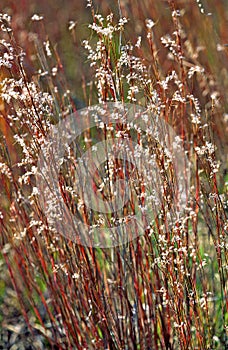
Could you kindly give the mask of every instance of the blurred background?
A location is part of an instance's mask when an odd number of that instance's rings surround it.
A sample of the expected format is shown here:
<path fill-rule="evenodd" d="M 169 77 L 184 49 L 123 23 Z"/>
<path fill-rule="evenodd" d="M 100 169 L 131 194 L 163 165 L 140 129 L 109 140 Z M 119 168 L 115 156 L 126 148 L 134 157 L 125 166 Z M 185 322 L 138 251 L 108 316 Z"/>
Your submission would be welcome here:
<path fill-rule="evenodd" d="M 56 48 L 61 59 L 68 82 L 74 94 L 83 100 L 82 85 L 82 80 L 89 81 L 90 75 L 86 61 L 86 53 L 81 46 L 82 40 L 89 38 L 90 32 L 87 27 L 92 19 L 90 11 L 85 0 L 42 0 L 38 1 L 32 0 L 1 0 L 1 11 L 10 14 L 18 41 L 27 54 L 31 61 L 31 66 L 34 66 L 34 46 L 30 44 L 36 32 L 43 41 L 48 39 Z M 182 18 L 183 27 L 193 45 L 198 46 L 200 63 L 216 76 L 223 89 L 223 96 L 226 102 L 225 109 L 227 113 L 227 91 L 228 85 L 227 72 L 228 68 L 227 49 L 223 45 L 228 43 L 228 2 L 224 0 L 214 0 L 202 1 L 198 4 L 196 0 L 175 0 L 176 8 L 184 9 L 185 14 Z M 150 18 L 156 23 L 155 40 L 159 49 L 160 60 L 163 61 L 164 71 L 172 68 L 172 62 L 167 62 L 165 50 L 160 41 L 161 36 L 172 31 L 170 19 L 171 15 L 168 2 L 163 0 L 156 1 L 120 0 L 122 15 L 130 19 L 126 29 L 126 40 L 136 44 L 137 37 L 145 35 L 145 19 Z M 120 11 L 117 0 L 100 1 L 96 0 L 94 6 L 95 12 L 106 15 L 112 12 L 117 19 Z M 43 22 L 32 22 L 31 18 L 35 13 L 44 17 Z M 69 25 L 70 21 L 76 22 L 73 30 L 69 31 Z M 204 9 L 204 14 L 199 10 Z M 35 68 L 30 66 L 31 71 Z"/>

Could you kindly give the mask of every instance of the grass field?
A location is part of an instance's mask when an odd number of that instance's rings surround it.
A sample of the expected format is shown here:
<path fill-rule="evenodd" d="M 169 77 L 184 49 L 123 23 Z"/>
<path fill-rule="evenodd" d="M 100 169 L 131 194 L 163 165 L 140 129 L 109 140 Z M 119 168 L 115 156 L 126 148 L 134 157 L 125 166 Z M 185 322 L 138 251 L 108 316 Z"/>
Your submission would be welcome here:
<path fill-rule="evenodd" d="M 7 1 L 1 1 L 0 61 L 0 349 L 56 349 L 189 350 L 228 349 L 227 239 L 228 223 L 228 160 L 227 156 L 228 108 L 228 5 L 226 0 L 195 1 L 191 0 L 162 1 L 135 0 L 105 1 Z"/>

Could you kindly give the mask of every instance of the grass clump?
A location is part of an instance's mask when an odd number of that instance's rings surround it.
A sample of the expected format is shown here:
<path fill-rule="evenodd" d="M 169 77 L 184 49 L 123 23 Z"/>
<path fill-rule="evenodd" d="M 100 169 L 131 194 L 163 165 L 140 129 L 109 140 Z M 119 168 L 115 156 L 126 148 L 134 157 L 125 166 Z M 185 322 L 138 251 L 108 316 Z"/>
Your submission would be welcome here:
<path fill-rule="evenodd" d="M 69 239 L 66 232 L 53 228 L 39 200 L 39 185 L 36 181 L 38 169 L 37 162 L 46 137 L 52 128 L 73 113 L 79 126 L 83 113 L 76 108 L 78 102 L 68 85 L 60 58 L 56 48 L 46 36 L 44 44 L 42 34 L 30 36 L 34 46 L 32 75 L 25 64 L 31 63 L 15 39 L 8 14 L 1 14 L 1 125 L 0 182 L 1 190 L 0 235 L 1 259 L 8 268 L 8 274 L 16 294 L 16 299 L 32 339 L 41 334 L 40 348 L 65 349 L 207 349 L 224 349 L 227 345 L 227 193 L 226 158 L 222 151 L 226 144 L 227 101 L 224 90 L 228 80 L 228 69 L 221 57 L 227 53 L 224 45 L 204 47 L 207 42 L 205 27 L 212 18 L 198 1 L 191 6 L 168 0 L 165 8 L 161 0 L 152 6 L 146 1 L 138 2 L 131 0 L 128 4 L 120 2 L 113 12 L 100 14 L 90 0 L 87 5 L 92 15 L 88 38 L 83 41 L 86 68 L 82 76 L 81 94 L 86 107 L 116 105 L 140 109 L 138 125 L 146 125 L 145 130 L 130 124 L 124 119 L 114 123 L 97 117 L 95 126 L 84 130 L 68 147 L 63 158 L 58 176 L 58 185 L 65 205 L 81 222 L 92 228 L 105 228 L 108 232 L 122 223 L 128 223 L 127 240 L 105 246 L 86 244 L 81 239 L 80 224 L 74 231 L 77 239 Z M 150 113 L 174 130 L 176 146 L 185 150 L 179 165 L 184 167 L 181 176 L 185 185 L 181 217 L 176 214 L 179 208 L 175 206 L 175 191 L 178 181 L 169 151 L 156 134 L 151 134 L 150 119 L 146 113 Z M 83 154 L 102 142 L 109 143 L 111 150 L 100 168 L 93 173 L 91 193 L 96 193 L 95 208 L 88 207 L 82 181 L 77 172 Z M 120 179 L 129 185 L 129 198 L 120 210 L 102 211 L 98 199 L 110 203 L 118 195 L 124 195 L 127 187 L 122 187 L 116 192 L 115 183 Z M 137 167 L 133 161 L 142 154 L 157 167 L 159 177 L 154 179 L 145 162 Z M 140 235 L 131 220 L 137 212 L 142 220 Z M 0 283 L 0 304 L 4 301 L 7 281 Z M 115 139 L 119 139 L 119 150 L 129 157 L 115 157 Z M 144 218 L 145 203 L 149 203 L 151 213 Z M 152 182 L 155 193 L 147 193 L 146 186 Z M 42 26 L 42 18 L 35 14 L 32 19 Z M 161 204 L 158 211 L 154 209 L 154 197 Z M 72 21 L 69 28 L 75 41 L 74 25 Z M 126 18 L 130 9 L 135 20 Z M 190 30 L 195 23 L 198 35 Z M 66 219 L 57 212 L 56 220 Z M 124 148 L 126 138 L 129 142 L 128 149 Z M 190 177 L 188 183 L 188 164 L 190 164 Z M 193 14 L 202 21 L 195 21 Z M 134 153 L 129 145 L 135 145 Z M 89 174 L 89 164 L 85 168 Z"/>

